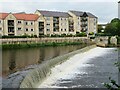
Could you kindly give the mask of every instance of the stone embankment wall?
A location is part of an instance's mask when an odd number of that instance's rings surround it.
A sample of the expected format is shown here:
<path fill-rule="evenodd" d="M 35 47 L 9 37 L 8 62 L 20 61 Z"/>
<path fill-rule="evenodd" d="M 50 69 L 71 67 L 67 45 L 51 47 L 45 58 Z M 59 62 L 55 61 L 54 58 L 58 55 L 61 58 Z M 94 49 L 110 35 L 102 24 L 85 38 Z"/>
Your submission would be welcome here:
<path fill-rule="evenodd" d="M 12 38 L 6 39 L 0 39 L 1 42 L 2 40 L 2 44 L 19 44 L 28 43 L 26 44 L 35 43 L 44 43 L 53 42 L 57 43 L 68 42 L 76 42 L 89 43 L 90 41 L 90 39 L 86 37 L 65 37 L 59 38 L 61 37 L 57 38 L 58 37 L 54 38 L 14 38 L 10 39 Z"/>
<path fill-rule="evenodd" d="M 95 42 L 97 46 L 103 46 L 104 47 L 112 45 L 117 46 L 117 37 L 116 36 L 108 37 L 110 36 L 106 36 L 104 37 L 97 37 L 95 38 Z"/>

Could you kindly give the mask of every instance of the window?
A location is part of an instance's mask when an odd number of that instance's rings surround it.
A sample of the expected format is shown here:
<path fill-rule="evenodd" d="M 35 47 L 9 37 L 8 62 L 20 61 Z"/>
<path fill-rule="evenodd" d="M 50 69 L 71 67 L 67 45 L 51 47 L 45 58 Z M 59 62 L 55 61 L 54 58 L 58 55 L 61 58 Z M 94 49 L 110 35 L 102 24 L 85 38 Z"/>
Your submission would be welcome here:
<path fill-rule="evenodd" d="M 18 24 L 21 24 L 21 21 L 18 21 Z"/>
<path fill-rule="evenodd" d="M 63 31 L 63 29 L 60 30 Z"/>
<path fill-rule="evenodd" d="M 27 25 L 28 25 L 28 22 L 24 23 Z"/>
<path fill-rule="evenodd" d="M 26 28 L 26 31 L 28 31 L 28 28 Z"/>
<path fill-rule="evenodd" d="M 0 25 L 2 23 L 1 19 L 0 21 Z"/>
<path fill-rule="evenodd" d="M 31 31 L 34 31 L 32 28 Z"/>
<path fill-rule="evenodd" d="M 18 28 L 18 30 L 21 30 L 21 28 Z"/>
<path fill-rule="evenodd" d="M 50 24 L 46 24 L 49 26 L 50 26 Z"/>
<path fill-rule="evenodd" d="M 66 29 L 65 30 L 66 32 Z"/>
<path fill-rule="evenodd" d="M 2 31 L 2 28 L 0 28 L 0 31 Z"/>
<path fill-rule="evenodd" d="M 62 18 L 61 19 L 62 21 Z"/>
<path fill-rule="evenodd" d="M 50 31 L 50 29 L 47 29 L 47 31 Z"/>
<path fill-rule="evenodd" d="M 31 25 L 33 25 L 33 22 L 31 22 Z"/>

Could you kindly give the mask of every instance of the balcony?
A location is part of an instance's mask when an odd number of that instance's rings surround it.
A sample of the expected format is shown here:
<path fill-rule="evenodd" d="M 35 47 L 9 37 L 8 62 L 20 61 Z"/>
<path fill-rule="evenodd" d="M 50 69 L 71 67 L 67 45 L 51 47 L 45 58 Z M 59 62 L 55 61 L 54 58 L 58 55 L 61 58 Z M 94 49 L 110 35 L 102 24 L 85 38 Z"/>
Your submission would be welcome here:
<path fill-rule="evenodd" d="M 82 16 L 81 21 L 82 22 L 86 22 L 87 20 L 87 18 L 83 18 Z"/>

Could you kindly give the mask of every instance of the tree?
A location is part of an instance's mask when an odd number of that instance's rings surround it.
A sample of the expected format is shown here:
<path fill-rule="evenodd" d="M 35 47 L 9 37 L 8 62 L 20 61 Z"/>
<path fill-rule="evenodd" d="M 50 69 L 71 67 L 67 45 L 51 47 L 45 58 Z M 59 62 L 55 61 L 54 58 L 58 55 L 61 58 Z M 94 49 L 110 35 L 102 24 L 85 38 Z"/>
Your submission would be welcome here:
<path fill-rule="evenodd" d="M 98 25 L 98 33 L 101 33 L 101 30 L 103 30 L 102 26 L 100 25 Z"/>
<path fill-rule="evenodd" d="M 120 19 L 116 18 L 115 18 L 111 20 L 111 22 L 106 25 L 105 32 L 107 34 L 114 35 L 112 36 L 116 35 L 119 35 L 120 37 Z"/>

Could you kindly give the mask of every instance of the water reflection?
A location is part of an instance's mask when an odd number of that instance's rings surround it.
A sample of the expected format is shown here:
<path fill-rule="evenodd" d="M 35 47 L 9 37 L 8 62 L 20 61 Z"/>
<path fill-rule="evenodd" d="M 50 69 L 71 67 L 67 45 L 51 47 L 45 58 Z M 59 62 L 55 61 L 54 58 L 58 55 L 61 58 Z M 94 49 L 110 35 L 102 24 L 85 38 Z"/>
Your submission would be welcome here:
<path fill-rule="evenodd" d="M 2 71 L 3 77 L 7 76 L 7 75 L 24 68 L 30 65 L 36 64 L 40 64 L 42 61 L 47 60 L 48 60 L 57 56 L 62 55 L 67 53 L 81 48 L 85 46 L 86 45 L 77 45 L 73 46 L 66 46 L 52 47 L 48 47 L 32 48 L 23 49 L 7 50 L 3 50 L 2 53 Z"/>

